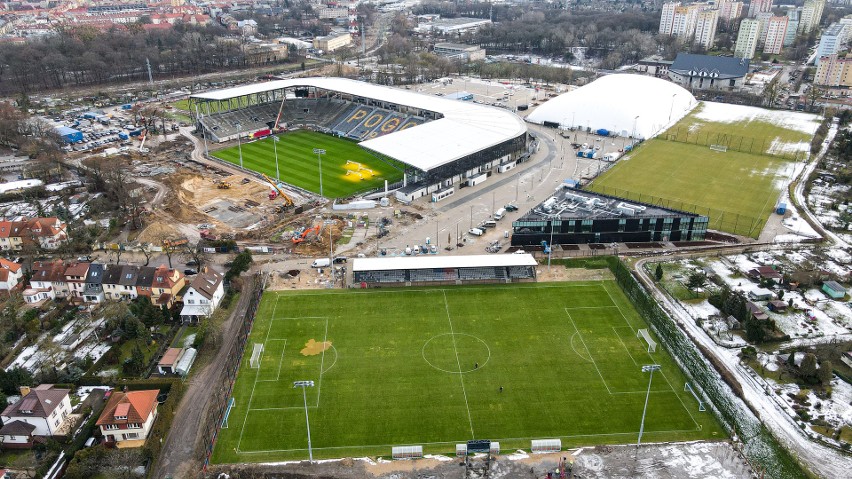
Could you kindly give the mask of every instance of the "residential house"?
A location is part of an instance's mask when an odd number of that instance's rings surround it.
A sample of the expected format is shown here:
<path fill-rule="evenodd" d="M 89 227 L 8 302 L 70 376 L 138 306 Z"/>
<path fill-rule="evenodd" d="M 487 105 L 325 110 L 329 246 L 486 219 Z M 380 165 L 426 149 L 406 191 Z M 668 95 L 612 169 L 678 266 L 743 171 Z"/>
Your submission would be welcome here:
<path fill-rule="evenodd" d="M 780 300 L 770 300 L 767 305 L 770 311 L 777 313 L 782 313 L 786 312 L 788 305 L 784 301 Z"/>
<path fill-rule="evenodd" d="M 104 295 L 106 300 L 117 300 L 121 299 L 120 288 L 120 281 L 122 274 L 122 265 L 111 265 L 105 265 L 103 274 L 103 278 L 101 282 Z"/>
<path fill-rule="evenodd" d="M 7 251 L 16 251 L 22 249 L 22 244 L 23 238 L 21 232 L 26 223 L 15 221 L 0 221 L 0 250 Z"/>
<path fill-rule="evenodd" d="M 841 361 L 849 367 L 852 368 L 852 351 L 846 351 L 841 357 Z"/>
<path fill-rule="evenodd" d="M 93 303 L 98 304 L 105 301 L 105 297 L 103 287 L 103 282 L 105 269 L 105 265 L 97 263 L 92 263 L 89 266 L 86 278 L 85 279 L 85 288 L 83 294 L 84 301 L 87 303 Z"/>
<path fill-rule="evenodd" d="M 73 263 L 70 263 L 65 270 L 64 274 L 70 297 L 73 299 L 82 299 L 86 286 L 86 280 L 88 272 L 91 263 L 85 262 L 77 262 Z"/>
<path fill-rule="evenodd" d="M 152 286 L 156 272 L 156 268 L 148 266 L 137 267 L 136 286 L 135 284 L 137 297 L 143 296 L 149 298 L 149 300 L 153 302 L 152 295 Z"/>
<path fill-rule="evenodd" d="M 176 372 L 177 365 L 181 359 L 184 353 L 184 348 L 168 348 L 159 362 L 158 361 L 157 367 L 159 374 L 163 375 L 170 374 L 175 374 Z"/>
<path fill-rule="evenodd" d="M 138 266 L 127 265 L 122 267 L 121 271 L 121 275 L 119 279 L 119 287 L 118 291 L 119 295 L 119 299 L 125 299 L 130 300 L 135 299 L 138 295 L 136 285 L 140 270 Z"/>
<path fill-rule="evenodd" d="M 755 320 L 768 320 L 769 318 L 768 314 L 758 305 L 750 301 L 746 301 L 746 306 L 748 310 L 752 316 Z"/>
<path fill-rule="evenodd" d="M 157 402 L 158 390 L 144 390 L 127 392 L 113 391 L 96 424 L 100 429 L 106 444 L 121 448 L 126 447 L 141 447 L 148 436 L 157 415 Z"/>
<path fill-rule="evenodd" d="M 774 299 L 774 293 L 770 290 L 763 288 L 757 288 L 749 292 L 748 295 L 751 299 L 761 301 Z"/>
<path fill-rule="evenodd" d="M 23 270 L 20 264 L 1 258 L 0 259 L 0 290 L 4 290 L 8 292 L 14 290 L 18 285 L 23 275 Z"/>
<path fill-rule="evenodd" d="M 725 319 L 729 329 L 736 330 L 742 329 L 742 327 L 740 321 L 735 318 L 734 316 L 730 315 L 728 315 L 726 319 Z"/>
<path fill-rule="evenodd" d="M 822 286 L 822 291 L 826 294 L 833 299 L 840 299 L 844 298 L 847 292 L 845 288 L 838 283 L 834 281 L 825 281 Z"/>
<path fill-rule="evenodd" d="M 754 279 L 761 279 L 774 281 L 776 283 L 781 283 L 783 276 L 771 266 L 759 266 L 748 271 L 747 275 Z"/>
<path fill-rule="evenodd" d="M 28 238 L 38 243 L 41 248 L 49 250 L 56 250 L 67 238 L 67 225 L 55 217 L 53 218 L 35 218 L 28 220 L 26 226 Z"/>
<path fill-rule="evenodd" d="M 192 282 L 183 297 L 184 306 L 181 311 L 181 321 L 185 323 L 195 323 L 204 317 L 210 316 L 218 306 L 224 296 L 224 292 L 223 275 L 209 268 L 204 268 L 196 277 Z"/>
<path fill-rule="evenodd" d="M 35 261 L 32 266 L 32 274 L 30 280 L 30 288 L 37 291 L 43 291 L 47 292 L 50 299 L 63 298 L 67 297 L 69 293 L 68 286 L 64 276 L 66 265 L 62 260 L 56 260 L 54 261 Z"/>
<path fill-rule="evenodd" d="M 0 441 L 4 447 L 21 448 L 31 447 L 34 442 L 50 436 L 65 435 L 71 430 L 66 424 L 66 420 L 72 411 L 68 389 L 55 389 L 49 384 L 42 384 L 33 389 L 26 387 L 21 387 L 21 399 L 5 408 L 0 416 L 3 426 L 0 430 Z"/>
<path fill-rule="evenodd" d="M 152 286 L 152 300 L 156 306 L 165 306 L 170 309 L 174 304 L 180 292 L 185 286 L 186 283 L 184 274 L 175 269 L 168 269 L 165 265 L 161 265 L 156 270 Z"/>

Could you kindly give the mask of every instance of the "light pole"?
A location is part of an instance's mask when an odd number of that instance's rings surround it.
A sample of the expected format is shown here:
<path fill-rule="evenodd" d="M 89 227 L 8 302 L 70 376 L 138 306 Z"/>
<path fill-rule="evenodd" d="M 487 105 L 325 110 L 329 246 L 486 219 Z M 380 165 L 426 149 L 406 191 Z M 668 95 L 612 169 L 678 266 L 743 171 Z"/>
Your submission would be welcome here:
<path fill-rule="evenodd" d="M 312 464 L 312 452 L 310 432 L 310 428 L 308 416 L 308 410 L 306 400 L 306 387 L 314 387 L 314 381 L 296 381 L 292 384 L 294 388 L 302 388 L 306 419 L 307 431 L 307 435 L 309 454 L 309 460 Z"/>
<path fill-rule="evenodd" d="M 650 372 L 649 382 L 648 389 L 646 395 L 646 399 L 643 411 L 639 434 L 637 443 L 637 447 L 641 444 L 641 440 L 643 433 L 644 429 L 644 425 L 645 415 L 646 414 L 651 385 L 653 377 L 653 372 L 660 370 L 661 366 L 656 364 L 646 365 L 641 368 L 642 372 Z"/>
<path fill-rule="evenodd" d="M 243 158 L 241 148 L 241 124 L 238 120 L 235 124 L 235 125 L 238 131 L 237 130 L 238 147 L 239 155 L 240 167 L 243 168 Z"/>
<path fill-rule="evenodd" d="M 677 92 L 672 95 L 672 101 L 670 109 L 670 113 L 668 122 L 670 123 L 673 110 L 674 102 L 676 95 L 677 97 Z"/>
<path fill-rule="evenodd" d="M 553 244 L 554 224 L 556 220 L 557 216 L 551 216 L 550 225 L 550 240 L 548 246 L 548 269 L 550 272 L 551 263 L 551 259 L 553 248 Z"/>
<path fill-rule="evenodd" d="M 634 121 L 632 137 L 632 138 L 635 143 L 636 132 L 637 122 L 640 115 L 636 115 L 638 116 L 635 116 Z"/>
<path fill-rule="evenodd" d="M 321 155 L 327 154 L 325 149 L 314 148 L 313 153 L 317 154 L 318 158 L 319 171 L 320 189 L 320 196 L 324 196 L 323 192 L 322 173 Z"/>
<path fill-rule="evenodd" d="M 276 175 L 277 181 L 281 182 L 280 178 L 280 174 L 278 158 L 277 151 L 277 144 L 279 141 L 279 137 L 275 136 L 273 136 L 273 142 L 275 158 L 276 166 Z"/>

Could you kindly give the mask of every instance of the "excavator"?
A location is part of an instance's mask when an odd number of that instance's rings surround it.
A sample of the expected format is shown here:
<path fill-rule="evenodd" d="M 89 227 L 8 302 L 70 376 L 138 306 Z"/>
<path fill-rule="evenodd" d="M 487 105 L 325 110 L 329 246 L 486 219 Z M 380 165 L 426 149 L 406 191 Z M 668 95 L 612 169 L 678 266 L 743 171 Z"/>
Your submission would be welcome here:
<path fill-rule="evenodd" d="M 286 208 L 287 207 L 295 205 L 293 201 L 278 185 L 278 184 L 265 174 L 262 174 L 263 178 L 272 185 L 273 189 L 269 194 L 270 200 L 274 200 L 275 198 L 280 196 L 284 200 Z"/>
<path fill-rule="evenodd" d="M 307 228 L 301 233 L 295 236 L 292 239 L 293 244 L 299 244 L 307 240 L 318 237 L 321 234 L 322 224 L 319 224 L 313 227 Z"/>

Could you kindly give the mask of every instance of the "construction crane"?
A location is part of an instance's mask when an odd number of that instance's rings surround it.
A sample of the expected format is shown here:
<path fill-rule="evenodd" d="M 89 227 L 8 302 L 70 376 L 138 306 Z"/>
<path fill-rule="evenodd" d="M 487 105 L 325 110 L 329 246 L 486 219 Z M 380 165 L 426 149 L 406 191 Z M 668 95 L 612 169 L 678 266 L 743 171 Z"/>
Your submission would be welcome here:
<path fill-rule="evenodd" d="M 279 185 L 266 175 L 261 173 L 264 179 L 268 182 L 273 186 L 274 190 L 277 194 L 279 196 L 284 200 L 286 206 L 292 206 L 294 203 L 292 199 L 278 186 Z M 275 199 L 275 197 L 270 194 L 270 199 Z"/>

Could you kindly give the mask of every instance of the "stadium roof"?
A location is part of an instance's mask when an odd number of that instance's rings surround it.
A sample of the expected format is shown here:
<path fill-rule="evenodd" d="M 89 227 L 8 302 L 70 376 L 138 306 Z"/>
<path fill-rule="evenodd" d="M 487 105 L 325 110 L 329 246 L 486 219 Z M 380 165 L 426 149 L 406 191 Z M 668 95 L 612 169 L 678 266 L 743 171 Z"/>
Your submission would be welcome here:
<path fill-rule="evenodd" d="M 602 77 L 585 86 L 571 91 L 549 100 L 540 106 L 527 117 L 528 121 L 540 124 L 547 122 L 569 127 L 574 126 L 595 130 L 605 129 L 621 136 L 629 136 L 634 134 L 638 138 L 651 138 L 669 125 L 685 116 L 698 102 L 689 91 L 669 81 L 647 76 L 627 74 L 614 74 Z"/>
<path fill-rule="evenodd" d="M 684 53 L 679 53 L 669 69 L 683 75 L 700 76 L 705 76 L 709 78 L 715 78 L 720 80 L 744 77 L 748 72 L 750 60 L 732 57 L 725 57 L 709 55 L 704 55 Z"/>
<path fill-rule="evenodd" d="M 465 102 L 342 78 L 313 77 L 273 81 L 191 95 L 196 99 L 214 101 L 222 100 L 280 89 L 303 86 L 314 87 L 388 102 L 442 114 L 444 118 L 359 143 L 363 147 L 403 162 L 420 170 L 427 171 L 522 135 L 528 130 L 522 119 L 508 110 Z"/>
<path fill-rule="evenodd" d="M 377 271 L 419 269 L 459 268 L 480 267 L 536 266 L 538 262 L 529 254 L 504 254 L 500 255 L 437 256 L 407 256 L 384 258 L 354 258 L 352 269 L 354 272 L 361 271 Z"/>

